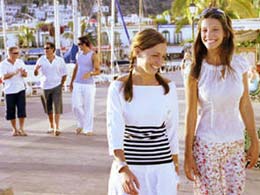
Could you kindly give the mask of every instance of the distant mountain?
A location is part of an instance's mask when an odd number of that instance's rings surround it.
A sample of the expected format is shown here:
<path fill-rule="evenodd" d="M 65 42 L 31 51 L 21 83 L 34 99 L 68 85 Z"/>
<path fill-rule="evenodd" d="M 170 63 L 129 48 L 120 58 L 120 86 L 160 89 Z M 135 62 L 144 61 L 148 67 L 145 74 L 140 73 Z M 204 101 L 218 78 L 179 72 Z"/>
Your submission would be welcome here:
<path fill-rule="evenodd" d="M 160 14 L 164 11 L 170 9 L 171 9 L 171 5 L 173 1 L 174 0 L 143 0 L 143 5 L 144 15 L 146 16 L 151 15 L 155 15 Z M 122 10 L 122 11 L 124 14 L 125 15 L 129 14 L 134 13 L 138 14 L 139 4 L 139 0 L 119 0 Z M 112 0 L 103 0 L 103 4 L 109 5 L 110 7 L 111 1 Z"/>
<path fill-rule="evenodd" d="M 171 9 L 171 5 L 174 0 L 143 0 L 143 4 L 144 16 L 161 14 L 162 12 L 166 10 Z M 122 10 L 123 14 L 126 15 L 133 13 L 139 14 L 138 13 L 139 0 L 119 0 Z M 96 0 L 78 0 L 80 8 L 83 13 L 83 14 L 88 15 L 92 6 Z M 5 0 L 5 4 L 12 4 L 27 3 L 29 4 L 34 3 L 38 3 L 40 4 L 48 2 L 51 4 L 53 3 L 53 0 Z M 107 6 L 111 7 L 111 0 L 102 0 L 103 5 L 107 5 Z M 73 0 L 59 0 L 60 4 L 65 3 L 69 3 Z"/>

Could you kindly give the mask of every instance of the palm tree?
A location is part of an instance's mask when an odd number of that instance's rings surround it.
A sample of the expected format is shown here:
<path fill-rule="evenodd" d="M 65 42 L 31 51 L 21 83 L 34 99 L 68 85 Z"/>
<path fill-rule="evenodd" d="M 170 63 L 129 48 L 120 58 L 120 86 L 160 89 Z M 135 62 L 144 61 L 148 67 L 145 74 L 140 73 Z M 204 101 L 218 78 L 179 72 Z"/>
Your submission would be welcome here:
<path fill-rule="evenodd" d="M 81 30 L 80 28 L 81 35 L 79 36 L 87 35 L 90 41 L 93 45 L 96 45 L 96 41 L 97 43 L 95 36 L 94 37 L 93 33 L 86 33 L 86 30 L 85 32 L 87 25 L 85 21 L 86 20 L 83 20 L 79 23 L 81 23 L 80 26 Z M 68 26 L 70 29 L 69 33 L 68 31 L 63 33 L 62 36 L 67 39 L 73 40 L 73 23 L 71 20 L 69 23 L 68 21 Z"/>
<path fill-rule="evenodd" d="M 201 13 L 201 11 L 208 7 L 217 7 L 225 11 L 225 13 L 231 17 L 232 19 L 247 18 L 253 18 L 257 17 L 257 9 L 253 7 L 253 3 L 252 1 L 244 0 L 194 0 L 193 2 L 195 3 L 197 8 L 198 8 L 198 12 L 196 13 Z M 192 20 L 192 18 L 189 10 L 189 6 L 192 1 L 190 0 L 175 0 L 172 4 L 172 8 L 171 10 L 174 21 L 177 26 L 176 31 L 178 32 L 184 24 L 191 24 Z"/>
<path fill-rule="evenodd" d="M 20 31 L 20 33 L 18 35 L 19 46 L 22 47 L 27 47 L 27 48 L 34 45 L 35 43 L 35 38 L 34 33 L 35 29 L 31 29 L 31 28 L 25 26 L 21 26 Z"/>

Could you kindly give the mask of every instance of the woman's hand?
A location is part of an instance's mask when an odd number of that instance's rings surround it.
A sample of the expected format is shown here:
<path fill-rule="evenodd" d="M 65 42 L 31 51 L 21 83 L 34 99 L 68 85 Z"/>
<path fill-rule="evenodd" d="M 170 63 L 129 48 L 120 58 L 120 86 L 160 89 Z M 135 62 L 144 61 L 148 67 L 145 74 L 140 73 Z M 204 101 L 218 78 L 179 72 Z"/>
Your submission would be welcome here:
<path fill-rule="evenodd" d="M 253 139 L 255 140 L 251 140 L 251 144 L 247 152 L 246 158 L 246 162 L 250 162 L 249 163 L 246 167 L 246 168 L 250 168 L 249 169 L 254 167 L 258 160 L 259 154 L 259 144 L 258 139 Z"/>
<path fill-rule="evenodd" d="M 138 190 L 140 187 L 140 186 L 139 182 L 137 178 L 128 167 L 128 166 L 124 167 L 120 170 L 120 171 L 122 186 L 125 193 L 132 195 L 138 195 Z"/>
<path fill-rule="evenodd" d="M 197 168 L 197 166 L 195 162 L 194 157 L 191 155 L 185 155 L 184 166 L 184 170 L 187 178 L 192 181 L 195 181 L 195 176 L 199 176 L 199 172 Z"/>
<path fill-rule="evenodd" d="M 87 79 L 91 77 L 91 75 L 92 77 L 91 72 L 88 72 L 83 75 L 83 79 Z"/>

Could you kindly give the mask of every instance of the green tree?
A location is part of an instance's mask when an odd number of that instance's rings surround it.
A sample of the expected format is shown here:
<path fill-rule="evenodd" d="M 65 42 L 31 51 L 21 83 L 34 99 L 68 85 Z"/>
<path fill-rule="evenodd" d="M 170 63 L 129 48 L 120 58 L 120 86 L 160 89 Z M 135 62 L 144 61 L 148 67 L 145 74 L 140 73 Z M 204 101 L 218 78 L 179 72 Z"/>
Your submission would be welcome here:
<path fill-rule="evenodd" d="M 86 33 L 86 31 L 85 31 L 87 27 L 87 25 L 84 19 L 82 21 L 81 19 L 80 26 L 80 31 L 81 35 L 79 36 L 87 35 L 90 41 L 93 45 L 96 45 L 97 41 L 94 35 L 92 34 L 94 33 Z M 70 30 L 68 33 L 68 31 L 63 33 L 62 36 L 65 38 L 73 40 L 74 37 L 73 32 L 73 23 L 71 20 L 69 23 L 68 21 L 68 26 Z"/>
<path fill-rule="evenodd" d="M 193 2 L 195 3 L 197 8 L 197 12 L 195 18 L 207 7 L 217 7 L 225 11 L 226 14 L 229 15 L 232 19 L 249 18 L 253 18 L 257 17 L 257 8 L 254 7 L 252 1 L 244 0 L 194 0 Z M 175 24 L 177 24 L 177 31 L 179 31 L 183 25 L 192 23 L 192 18 L 191 14 L 189 10 L 189 6 L 192 1 L 190 0 L 175 0 L 172 4 L 171 12 L 174 20 Z"/>
<path fill-rule="evenodd" d="M 29 12 L 28 7 L 25 5 L 24 4 L 21 8 L 21 13 L 23 13 L 28 14 Z"/>
<path fill-rule="evenodd" d="M 84 19 L 83 19 L 80 24 L 80 28 L 81 36 L 85 34 L 85 32 L 87 25 Z"/>
<path fill-rule="evenodd" d="M 21 26 L 20 29 L 20 33 L 18 35 L 19 46 L 22 47 L 27 47 L 27 48 L 31 46 L 34 46 L 35 44 L 35 38 L 34 33 L 35 29 L 30 29 L 30 28 L 25 26 Z"/>
<path fill-rule="evenodd" d="M 156 24 L 167 24 L 167 20 L 163 17 L 161 18 L 155 18 L 154 21 Z"/>

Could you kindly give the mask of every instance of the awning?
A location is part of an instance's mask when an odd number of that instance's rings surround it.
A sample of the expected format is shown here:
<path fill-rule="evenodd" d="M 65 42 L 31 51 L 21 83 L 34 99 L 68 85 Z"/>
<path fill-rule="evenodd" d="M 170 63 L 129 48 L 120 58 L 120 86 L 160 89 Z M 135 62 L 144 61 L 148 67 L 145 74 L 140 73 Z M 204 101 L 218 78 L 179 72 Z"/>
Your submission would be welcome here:
<path fill-rule="evenodd" d="M 44 49 L 42 48 L 35 48 L 28 50 L 28 54 L 31 55 L 43 55 L 44 53 Z"/>
<path fill-rule="evenodd" d="M 252 41 L 256 39 L 259 35 L 260 34 L 260 30 L 239 30 L 241 31 L 236 31 L 235 34 L 235 38 L 236 42 Z"/>

